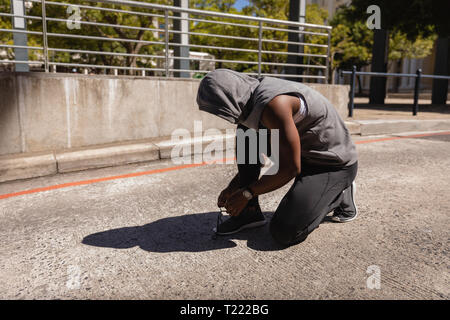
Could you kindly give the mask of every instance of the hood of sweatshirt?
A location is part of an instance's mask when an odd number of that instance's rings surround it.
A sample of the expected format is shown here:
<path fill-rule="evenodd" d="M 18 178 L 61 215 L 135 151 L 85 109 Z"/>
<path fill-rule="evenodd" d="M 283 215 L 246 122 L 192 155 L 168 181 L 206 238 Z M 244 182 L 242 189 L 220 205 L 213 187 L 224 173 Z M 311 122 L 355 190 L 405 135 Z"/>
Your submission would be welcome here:
<path fill-rule="evenodd" d="M 197 95 L 197 103 L 200 110 L 208 112 L 235 124 L 239 123 L 245 119 L 251 108 L 251 98 L 254 91 L 260 83 L 257 79 L 251 77 L 245 74 L 226 69 L 217 69 L 207 74 L 202 80 L 199 87 Z"/>

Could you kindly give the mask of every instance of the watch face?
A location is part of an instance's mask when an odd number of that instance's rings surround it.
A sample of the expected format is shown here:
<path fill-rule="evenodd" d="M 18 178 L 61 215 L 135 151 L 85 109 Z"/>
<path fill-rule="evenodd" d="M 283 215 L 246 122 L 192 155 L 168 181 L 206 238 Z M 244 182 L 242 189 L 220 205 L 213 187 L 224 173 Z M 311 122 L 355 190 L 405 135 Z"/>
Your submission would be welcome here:
<path fill-rule="evenodd" d="M 250 193 L 248 190 L 244 190 L 243 193 L 244 197 L 248 199 L 249 201 L 252 197 L 251 191 Z"/>

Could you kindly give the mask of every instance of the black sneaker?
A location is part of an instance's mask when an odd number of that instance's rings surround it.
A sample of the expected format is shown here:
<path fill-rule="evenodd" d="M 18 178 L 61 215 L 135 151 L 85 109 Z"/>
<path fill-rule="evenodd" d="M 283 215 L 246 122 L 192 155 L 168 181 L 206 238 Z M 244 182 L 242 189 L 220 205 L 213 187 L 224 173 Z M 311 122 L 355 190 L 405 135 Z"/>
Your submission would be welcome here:
<path fill-rule="evenodd" d="M 338 208 L 335 209 L 331 219 L 336 222 L 349 222 L 355 219 L 358 213 L 357 208 L 355 203 L 355 199 L 356 185 L 354 181 L 349 188 L 344 190 L 344 199 Z"/>
<path fill-rule="evenodd" d="M 229 218 L 223 222 L 219 224 L 217 228 L 213 228 L 213 231 L 218 235 L 227 235 L 236 233 L 244 229 L 252 228 L 261 226 L 265 225 L 267 221 L 261 211 L 260 207 L 258 206 L 256 207 L 249 207 L 242 212 L 237 216 L 233 216 Z"/>

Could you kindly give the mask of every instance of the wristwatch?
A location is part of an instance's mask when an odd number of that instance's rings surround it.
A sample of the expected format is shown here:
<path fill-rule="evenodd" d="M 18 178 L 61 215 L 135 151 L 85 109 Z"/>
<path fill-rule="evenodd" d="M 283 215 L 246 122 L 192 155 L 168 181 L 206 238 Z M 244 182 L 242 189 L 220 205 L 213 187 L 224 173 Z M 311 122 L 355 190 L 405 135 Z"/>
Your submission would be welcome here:
<path fill-rule="evenodd" d="M 248 200 L 250 200 L 254 197 L 253 193 L 250 188 L 249 189 L 248 187 L 244 189 L 242 193 L 244 197 Z"/>

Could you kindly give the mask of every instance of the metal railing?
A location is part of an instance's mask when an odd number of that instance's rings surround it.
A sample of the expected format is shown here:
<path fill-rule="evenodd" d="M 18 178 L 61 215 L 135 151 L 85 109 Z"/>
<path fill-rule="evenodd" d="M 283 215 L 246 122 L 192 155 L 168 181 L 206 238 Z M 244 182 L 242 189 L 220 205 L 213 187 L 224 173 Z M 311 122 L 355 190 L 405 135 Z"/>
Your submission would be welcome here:
<path fill-rule="evenodd" d="M 257 76 L 266 75 L 290 78 L 312 79 L 328 82 L 331 27 L 327 26 L 271 19 L 162 5 L 147 2 L 103 0 L 67 1 L 27 0 L 34 5 L 22 15 L 5 12 L 0 12 L 0 19 L 11 20 L 17 18 L 25 19 L 27 28 L 23 29 L 1 28 L 0 33 L 26 34 L 29 39 L 27 45 L 19 45 L 3 40 L 0 46 L 11 58 L 0 60 L 0 66 L 23 64 L 34 66 L 37 71 L 62 71 L 73 68 L 102 72 L 122 70 L 131 74 L 166 76 L 184 72 L 204 74 L 217 67 L 226 67 Z M 191 50 L 209 54 L 209 58 L 171 55 L 171 49 L 187 47 Z M 75 23 L 66 13 L 68 7 L 82 9 L 81 19 L 77 20 L 80 29 L 64 28 L 64 24 Z M 208 67 L 182 69 L 171 66 L 177 60 L 188 60 L 190 64 L 198 63 Z M 32 59 L 26 60 L 15 60 L 12 50 L 27 49 L 33 53 Z M 189 21 L 190 27 L 188 31 L 175 30 L 173 26 L 176 19 Z M 304 42 L 287 41 L 289 31 L 303 36 Z M 189 40 L 187 45 L 175 40 L 174 36 L 187 34 Z M 291 53 L 287 50 L 288 45 L 295 45 L 301 49 Z M 127 24 L 127 20 L 146 22 L 138 26 Z M 287 63 L 288 56 L 298 57 L 295 63 Z M 216 39 L 227 39 L 227 45 L 215 43 Z M 120 23 L 113 19 L 113 15 L 125 17 Z M 285 70 L 294 68 L 295 72 Z"/>
<path fill-rule="evenodd" d="M 351 71 L 347 71 L 341 70 L 340 73 L 341 76 L 346 74 L 351 75 L 350 80 L 350 88 L 348 109 L 349 109 L 348 117 L 353 117 L 356 76 L 359 75 L 366 75 L 376 77 L 411 77 L 415 78 L 414 95 L 413 103 L 412 108 L 412 113 L 415 117 L 419 110 L 419 106 L 418 102 L 419 98 L 420 83 L 422 78 L 440 79 L 445 80 L 450 80 L 450 76 L 434 75 L 426 75 L 422 74 L 422 70 L 418 68 L 415 74 L 397 73 L 371 72 L 356 71 L 356 66 L 353 66 Z"/>

